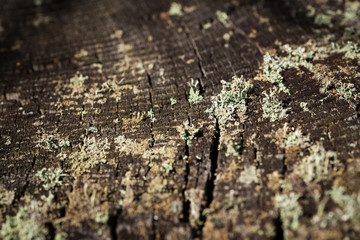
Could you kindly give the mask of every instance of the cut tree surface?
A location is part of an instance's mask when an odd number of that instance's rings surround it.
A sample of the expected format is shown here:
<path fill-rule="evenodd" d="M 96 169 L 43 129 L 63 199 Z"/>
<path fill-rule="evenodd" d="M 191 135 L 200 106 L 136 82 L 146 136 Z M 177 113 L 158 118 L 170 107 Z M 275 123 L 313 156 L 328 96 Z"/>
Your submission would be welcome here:
<path fill-rule="evenodd" d="M 332 239 L 357 239 L 360 233 L 360 121 L 360 67 L 360 3 L 356 1 L 245 1 L 199 1 L 63 0 L 3 0 L 0 4 L 0 178 L 0 239 Z"/>

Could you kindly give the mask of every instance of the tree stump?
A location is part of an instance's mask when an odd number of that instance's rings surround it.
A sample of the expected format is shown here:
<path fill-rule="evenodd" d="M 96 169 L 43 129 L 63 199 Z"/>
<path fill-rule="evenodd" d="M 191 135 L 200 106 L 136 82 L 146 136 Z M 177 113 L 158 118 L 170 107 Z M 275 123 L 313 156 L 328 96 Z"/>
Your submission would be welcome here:
<path fill-rule="evenodd" d="M 83 0 L 79 1 L 57 0 L 3 0 L 0 5 L 1 116 L 0 121 L 0 235 L 2 239 L 325 239 L 356 239 L 360 232 L 360 193 L 359 189 L 360 163 L 359 96 L 360 84 L 359 63 L 360 3 L 356 1 L 253 1 L 245 0 L 207 1 Z"/>

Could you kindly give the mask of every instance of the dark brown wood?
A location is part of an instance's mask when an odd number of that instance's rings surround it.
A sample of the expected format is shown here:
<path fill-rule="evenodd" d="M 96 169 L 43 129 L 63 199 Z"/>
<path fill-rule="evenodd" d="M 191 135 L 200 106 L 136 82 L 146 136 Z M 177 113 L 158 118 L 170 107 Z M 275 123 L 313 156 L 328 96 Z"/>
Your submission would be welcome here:
<path fill-rule="evenodd" d="M 281 72 L 290 94 L 281 93 L 277 96 L 287 110 L 288 117 L 272 122 L 263 116 L 264 95 L 274 84 L 257 77 L 261 74 L 264 55 L 268 52 L 283 56 L 280 45 L 299 46 L 331 46 L 324 39 L 332 34 L 332 41 L 342 46 L 347 40 L 358 41 L 358 37 L 345 35 L 347 25 L 341 21 L 349 1 L 181 1 L 182 16 L 168 14 L 172 1 L 91 0 L 81 1 L 53 0 L 33 1 L 0 1 L 0 88 L 1 92 L 0 139 L 0 212 L 1 236 L 5 239 L 33 237 L 49 239 L 305 239 L 355 239 L 360 233 L 359 212 L 347 220 L 345 205 L 351 205 L 354 212 L 360 210 L 358 179 L 360 159 L 359 142 L 359 98 L 341 99 L 332 85 L 321 93 L 322 81 L 330 73 L 340 82 L 353 83 L 356 95 L 360 88 L 358 59 L 350 59 L 342 53 L 329 53 L 326 57 L 310 61 L 316 68 L 311 70 L 304 67 L 287 69 Z M 253 86 L 246 101 L 246 120 L 223 127 L 217 118 L 206 112 L 221 89 L 221 79 L 230 82 L 235 75 L 251 81 Z M 324 177 L 307 181 L 298 171 L 300 163 L 312 153 L 310 148 L 321 142 L 328 155 L 334 151 L 341 166 Z M 284 147 L 284 135 L 301 128 L 303 137 L 310 136 L 305 146 Z M 346 203 L 343 207 L 327 193 L 338 186 L 345 186 Z M 196 104 L 189 103 L 190 79 L 200 82 L 196 88 L 204 99 Z M 191 141 L 183 140 L 179 132 L 188 125 L 199 130 Z M 333 26 L 316 24 L 314 18 L 320 14 L 331 16 Z M 239 157 L 227 154 L 230 139 L 239 147 Z M 230 16 L 225 25 L 217 18 L 217 10 Z M 30 226 L 32 230 L 24 232 L 8 226 L 10 222 L 25 229 Z M 282 208 L 275 198 L 282 196 L 289 200 Z M 58 171 L 58 182 L 44 175 Z M 359 16 L 349 25 L 359 31 Z M 299 107 L 301 102 L 307 102 L 308 112 Z M 294 200 L 299 209 L 291 209 L 290 200 Z M 309 15 L 310 6 L 317 12 L 315 16 Z M 321 225 L 313 216 L 327 222 Z M 9 216 L 23 216 L 20 221 Z M 300 226 L 289 227 L 296 220 Z M 336 219 L 340 211 L 344 217 Z M 171 104 L 171 98 L 176 99 L 176 104 Z M 329 12 L 342 11 L 337 15 Z M 293 216 L 300 212 L 299 219 Z M 148 114 L 151 108 L 154 115 Z"/>

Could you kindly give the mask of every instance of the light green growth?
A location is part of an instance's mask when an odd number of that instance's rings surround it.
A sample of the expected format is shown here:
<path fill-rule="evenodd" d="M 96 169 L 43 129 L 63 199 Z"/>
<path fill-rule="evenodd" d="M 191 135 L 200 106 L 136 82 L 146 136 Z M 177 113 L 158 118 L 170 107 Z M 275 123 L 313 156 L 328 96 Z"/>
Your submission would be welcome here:
<path fill-rule="evenodd" d="M 35 6 L 39 7 L 43 4 L 43 0 L 34 0 L 34 2 Z"/>
<path fill-rule="evenodd" d="M 230 24 L 230 20 L 228 15 L 224 12 L 218 10 L 217 12 L 216 10 L 216 14 L 217 18 L 219 21 L 220 22 L 226 27 L 228 27 Z"/>
<path fill-rule="evenodd" d="M 80 174 L 88 169 L 97 165 L 100 163 L 107 163 L 106 157 L 107 151 L 110 147 L 110 145 L 107 138 L 103 139 L 97 139 L 94 137 L 88 137 L 84 136 L 83 139 L 83 144 L 79 146 L 79 150 L 70 154 L 69 158 L 72 160 L 72 168 L 76 174 Z"/>
<path fill-rule="evenodd" d="M 293 146 L 306 147 L 308 143 L 310 140 L 309 136 L 304 136 L 301 130 L 300 129 L 296 129 L 295 131 L 290 133 L 285 136 L 285 148 L 291 147 Z"/>
<path fill-rule="evenodd" d="M 353 193 L 350 195 L 346 194 L 346 189 L 344 186 L 340 186 L 336 184 L 335 184 L 330 191 L 326 192 L 331 196 L 332 199 L 339 207 L 334 211 L 336 216 L 335 218 L 341 221 L 345 222 L 350 221 L 350 223 L 355 224 L 359 224 L 360 222 L 360 194 L 358 193 Z"/>
<path fill-rule="evenodd" d="M 358 44 L 352 43 L 354 42 L 349 41 L 342 47 L 335 50 L 335 52 L 344 53 L 345 57 L 352 59 L 357 59 L 359 62 L 360 58 L 360 48 L 356 45 Z"/>
<path fill-rule="evenodd" d="M 126 53 L 132 50 L 133 48 L 134 47 L 130 44 L 126 44 L 122 42 L 118 44 L 118 49 L 117 47 L 118 53 Z"/>
<path fill-rule="evenodd" d="M 60 233 L 56 233 L 54 240 L 67 240 L 68 238 L 68 234 L 65 232 L 58 232 Z"/>
<path fill-rule="evenodd" d="M 289 55 L 284 59 L 288 62 L 283 65 L 288 69 L 291 68 L 298 68 L 299 66 L 303 66 L 310 70 L 314 67 L 313 66 L 310 62 L 314 57 L 314 53 L 313 51 L 309 51 L 303 47 L 299 47 L 295 49 L 293 49 L 287 44 L 286 44 L 281 47 L 282 51 L 287 53 Z"/>
<path fill-rule="evenodd" d="M 154 116 L 154 113 L 152 109 L 150 109 L 147 113 L 147 117 L 150 118 L 151 122 L 155 122 L 157 120 Z"/>
<path fill-rule="evenodd" d="M 200 130 L 201 129 L 197 128 L 193 125 L 190 126 L 189 123 L 189 121 L 185 121 L 182 125 L 178 126 L 177 129 L 180 134 L 181 139 L 182 139 L 187 142 L 185 143 L 188 145 L 190 145 L 192 140 L 196 139 L 198 134 L 199 134 Z"/>
<path fill-rule="evenodd" d="M 1 183 L 0 185 L 0 205 L 4 206 L 9 205 L 11 204 L 15 196 L 15 192 L 13 191 L 8 191 Z"/>
<path fill-rule="evenodd" d="M 20 207 L 20 208 L 15 216 L 6 216 L 6 221 L 2 225 L 2 227 L 0 231 L 0 235 L 3 240 L 13 240 L 17 239 L 28 240 L 46 240 L 48 232 L 46 228 L 45 228 L 37 221 L 36 216 L 32 214 L 28 211 L 26 207 Z"/>
<path fill-rule="evenodd" d="M 177 100 L 174 98 L 170 98 L 171 107 L 172 106 L 174 105 L 177 104 Z"/>
<path fill-rule="evenodd" d="M 296 231 L 300 226 L 300 222 L 299 220 L 303 213 L 300 204 L 298 203 L 299 195 L 293 192 L 288 193 L 290 194 L 277 194 L 275 197 L 275 204 L 276 208 L 280 210 L 280 216 L 283 224 L 284 234 L 285 239 L 287 239 L 289 232 L 289 230 L 293 230 Z"/>
<path fill-rule="evenodd" d="M 85 80 L 86 80 L 89 78 L 86 76 L 81 75 L 83 74 L 77 73 L 75 76 L 70 79 L 70 84 L 67 86 L 72 89 L 72 95 L 74 95 L 76 93 L 83 93 L 85 89 L 84 84 Z"/>
<path fill-rule="evenodd" d="M 308 103 L 304 102 L 300 102 L 300 106 L 303 110 L 305 112 L 309 112 L 310 110 L 308 108 Z"/>
<path fill-rule="evenodd" d="M 314 23 L 317 25 L 322 26 L 326 26 L 330 28 L 332 28 L 333 27 L 332 20 L 331 16 L 323 14 L 317 14 L 314 19 Z"/>
<path fill-rule="evenodd" d="M 182 16 L 183 14 L 182 5 L 178 3 L 174 2 L 173 2 L 170 7 L 169 11 L 168 12 L 170 16 Z"/>
<path fill-rule="evenodd" d="M 43 14 L 38 12 L 35 19 L 32 21 L 34 22 L 32 22 L 35 27 L 39 27 L 39 26 L 44 24 L 44 25 L 49 23 L 52 19 L 51 17 L 43 15 Z"/>
<path fill-rule="evenodd" d="M 203 98 L 200 94 L 199 90 L 194 90 L 196 89 L 199 82 L 197 81 L 193 81 L 195 80 L 191 79 L 191 83 L 189 95 L 189 103 L 194 104 L 196 104 L 203 100 Z"/>
<path fill-rule="evenodd" d="M 240 77 L 234 76 L 231 82 L 227 82 L 221 79 L 222 89 L 220 93 L 216 96 L 212 97 L 212 106 L 208 109 L 206 111 L 217 118 L 221 127 L 225 127 L 228 121 L 236 121 L 234 114 L 241 120 L 245 120 L 245 115 L 247 108 L 246 103 L 249 93 L 253 86 L 251 82 L 243 79 L 243 76 Z"/>
<path fill-rule="evenodd" d="M 83 58 L 88 56 L 88 51 L 84 49 L 81 49 L 79 52 L 75 53 L 74 57 L 77 58 Z"/>
<path fill-rule="evenodd" d="M 57 186 L 64 186 L 68 184 L 64 183 L 64 180 L 68 175 L 64 173 L 63 174 L 63 170 L 59 168 L 56 168 L 55 170 L 44 168 L 43 168 L 34 175 L 39 178 L 42 181 L 43 185 L 42 185 L 45 190 L 51 190 L 53 189 Z"/>
<path fill-rule="evenodd" d="M 263 114 L 262 116 L 265 118 L 270 118 L 270 121 L 273 122 L 284 118 L 287 117 L 287 113 L 285 112 L 289 109 L 284 109 L 281 102 L 277 99 L 275 95 L 275 91 L 270 91 L 270 95 L 269 96 L 266 92 L 265 94 L 265 98 L 263 98 L 263 102 L 262 106 Z"/>
<path fill-rule="evenodd" d="M 168 173 L 172 171 L 173 169 L 172 165 L 166 163 L 162 163 L 161 168 L 161 170 L 165 172 L 166 173 Z"/>
<path fill-rule="evenodd" d="M 204 27 L 202 28 L 206 30 L 211 28 L 212 27 L 212 23 L 211 22 L 207 22 L 209 23 L 206 23 L 202 26 Z"/>
<path fill-rule="evenodd" d="M 240 183 L 247 185 L 252 184 L 250 183 L 254 182 L 256 183 L 260 181 L 259 180 L 257 176 L 256 166 L 251 166 L 249 167 L 245 167 L 244 171 L 241 172 L 239 179 Z"/>
<path fill-rule="evenodd" d="M 336 93 L 336 94 L 340 96 L 340 99 L 344 99 L 347 101 L 354 98 L 356 99 L 358 96 L 357 92 L 354 86 L 354 84 L 350 83 L 338 83 L 335 85 Z"/>
<path fill-rule="evenodd" d="M 307 11 L 306 16 L 309 17 L 314 17 L 316 13 L 316 9 L 312 6 L 311 5 L 307 5 Z"/>
<path fill-rule="evenodd" d="M 232 32 L 227 33 L 223 34 L 223 38 L 227 43 L 229 41 L 232 35 Z"/>
<path fill-rule="evenodd" d="M 224 141 L 225 145 L 227 146 L 227 150 L 225 154 L 227 157 L 231 155 L 239 158 L 241 155 L 242 149 L 241 145 L 237 145 L 239 144 L 233 142 L 233 140 L 228 140 L 230 141 Z"/>
<path fill-rule="evenodd" d="M 312 146 L 311 146 L 309 155 L 304 157 L 297 167 L 296 166 L 295 170 L 307 183 L 315 180 L 319 180 L 329 175 L 331 171 L 334 172 L 338 171 L 340 168 L 340 163 L 337 159 L 337 155 L 336 152 L 330 151 L 326 151 L 321 142 L 318 142 Z"/>
<path fill-rule="evenodd" d="M 60 134 L 44 134 L 46 133 L 42 134 L 42 138 L 38 141 L 38 145 L 36 146 L 40 146 L 47 150 L 57 150 L 57 149 L 71 146 L 71 145 L 70 141 L 66 138 L 62 138 L 58 135 Z M 45 143 L 45 146 L 42 144 Z"/>
<path fill-rule="evenodd" d="M 284 92 L 290 94 L 288 90 L 283 83 L 283 78 L 280 72 L 293 68 L 298 68 L 299 66 L 303 66 L 311 70 L 313 65 L 309 62 L 313 59 L 314 55 L 313 51 L 307 51 L 304 47 L 299 47 L 293 50 L 288 44 L 284 44 L 281 48 L 283 52 L 287 53 L 287 56 L 281 57 L 273 56 L 268 53 L 264 54 L 264 58 L 263 73 L 266 79 L 270 82 L 278 86 L 279 90 Z"/>
<path fill-rule="evenodd" d="M 357 19 L 360 15 L 360 2 L 356 2 L 346 1 L 345 4 L 345 8 L 343 22 L 351 22 Z"/>

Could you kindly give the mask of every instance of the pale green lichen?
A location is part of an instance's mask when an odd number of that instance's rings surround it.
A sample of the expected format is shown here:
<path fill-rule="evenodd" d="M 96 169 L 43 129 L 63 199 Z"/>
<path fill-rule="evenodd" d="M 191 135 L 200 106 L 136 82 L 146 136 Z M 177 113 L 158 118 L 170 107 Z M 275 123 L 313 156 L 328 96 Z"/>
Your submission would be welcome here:
<path fill-rule="evenodd" d="M 14 216 L 6 216 L 6 221 L 2 225 L 2 227 L 0 231 L 0 235 L 3 240 L 13 240 L 17 239 L 28 240 L 47 240 L 48 230 L 42 226 L 36 218 L 36 215 L 30 213 L 26 207 L 20 207 L 16 215 Z"/>
<path fill-rule="evenodd" d="M 216 15 L 219 22 L 223 24 L 224 26 L 228 27 L 230 24 L 230 19 L 228 15 L 224 12 L 218 10 L 217 12 L 216 10 Z"/>
<path fill-rule="evenodd" d="M 236 143 L 235 144 L 233 140 L 228 140 L 230 141 L 224 141 L 224 143 L 227 147 L 227 150 L 225 154 L 227 157 L 230 156 L 234 156 L 238 158 L 241 156 L 242 148 L 242 146 Z"/>
<path fill-rule="evenodd" d="M 168 174 L 169 173 L 173 170 L 173 166 L 169 164 L 166 163 L 162 163 L 161 168 L 161 170 Z"/>
<path fill-rule="evenodd" d="M 72 95 L 76 93 L 80 93 L 84 92 L 84 83 L 88 78 L 87 76 L 83 76 L 83 75 L 79 73 L 75 73 L 77 74 L 70 79 L 70 83 L 68 87 L 72 89 Z"/>
<path fill-rule="evenodd" d="M 339 171 L 341 166 L 339 161 L 337 159 L 337 153 L 333 151 L 327 151 L 323 146 L 322 142 L 318 142 L 309 148 L 310 154 L 307 156 L 303 157 L 301 161 L 295 169 L 295 172 L 299 174 L 307 183 L 312 181 L 321 179 L 327 176 L 332 172 Z"/>
<path fill-rule="evenodd" d="M 63 186 L 67 185 L 64 181 L 67 176 L 68 178 L 68 174 L 65 174 L 62 169 L 58 168 L 57 168 L 54 170 L 46 168 L 42 168 L 42 169 L 38 171 L 35 175 L 37 177 L 41 180 L 43 188 L 46 190 L 51 190 L 55 188 L 57 186 Z"/>
<path fill-rule="evenodd" d="M 190 125 L 189 122 L 190 121 L 185 121 L 183 124 L 177 127 L 177 130 L 180 134 L 181 139 L 182 139 L 187 142 L 185 143 L 188 145 L 190 145 L 192 140 L 196 139 L 199 133 L 200 133 L 200 129 L 195 127 L 194 125 Z"/>
<path fill-rule="evenodd" d="M 303 110 L 305 112 L 310 112 L 310 110 L 308 108 L 308 103 L 304 102 L 300 102 L 300 106 Z"/>
<path fill-rule="evenodd" d="M 150 118 L 151 122 L 153 123 L 157 120 L 154 115 L 154 113 L 152 109 L 150 109 L 147 113 L 147 117 Z"/>
<path fill-rule="evenodd" d="M 345 222 L 349 222 L 351 226 L 352 225 L 359 224 L 360 222 L 360 194 L 358 193 L 347 194 L 346 188 L 344 186 L 340 186 L 337 184 L 335 184 L 330 191 L 327 192 L 328 195 L 330 195 L 332 199 L 338 206 L 339 207 L 334 210 L 335 216 L 335 217 L 338 221 Z"/>
<path fill-rule="evenodd" d="M 193 81 L 195 80 L 191 79 L 190 87 L 189 98 L 189 103 L 194 104 L 196 104 L 203 100 L 203 98 L 200 94 L 200 91 L 196 89 L 199 83 L 198 81 Z"/>
<path fill-rule="evenodd" d="M 252 184 L 250 183 L 255 182 L 255 183 L 259 182 L 259 180 L 257 176 L 257 171 L 255 166 L 251 166 L 249 167 L 245 167 L 245 169 L 240 173 L 239 182 L 244 184 L 247 185 Z"/>
<path fill-rule="evenodd" d="M 170 98 L 170 100 L 171 106 L 175 105 L 177 102 L 178 101 L 174 98 Z"/>
<path fill-rule="evenodd" d="M 279 208 L 280 216 L 283 226 L 285 240 L 286 239 L 288 238 L 289 231 L 292 230 L 296 231 L 300 226 L 300 218 L 303 214 L 301 206 L 298 202 L 298 200 L 300 197 L 299 195 L 293 192 L 291 192 L 287 194 L 283 193 L 284 194 L 277 194 L 275 197 L 275 205 L 278 210 Z"/>
<path fill-rule="evenodd" d="M 345 5 L 344 17 L 342 21 L 345 23 L 351 23 L 355 20 L 360 17 L 360 2 L 355 2 L 357 1 L 351 2 L 352 1 L 347 1 L 346 0 Z"/>
<path fill-rule="evenodd" d="M 316 16 L 315 14 L 314 23 L 317 25 L 322 26 L 326 26 L 330 28 L 334 27 L 333 26 L 332 21 L 332 17 L 328 15 L 324 14 L 317 14 Z"/>
<path fill-rule="evenodd" d="M 335 49 L 334 52 L 344 53 L 342 54 L 346 55 L 344 56 L 351 59 L 355 59 L 359 61 L 360 59 L 360 48 L 354 43 L 350 41 L 349 41 L 340 48 Z"/>
<path fill-rule="evenodd" d="M 72 161 L 72 169 L 76 174 L 80 174 L 88 169 L 97 165 L 101 163 L 107 163 L 106 157 L 107 151 L 110 147 L 110 145 L 107 138 L 102 139 L 98 139 L 94 137 L 85 136 L 83 139 L 83 143 L 79 145 L 79 150 L 72 153 L 69 157 Z"/>
<path fill-rule="evenodd" d="M 231 82 L 227 82 L 221 79 L 222 89 L 220 93 L 216 96 L 212 97 L 212 106 L 208 109 L 206 111 L 218 119 L 220 127 L 225 128 L 227 122 L 232 122 L 236 121 L 235 116 L 241 121 L 244 121 L 246 117 L 245 115 L 247 110 L 246 101 L 253 86 L 251 82 L 244 80 L 243 76 L 240 77 L 234 76 Z"/>
<path fill-rule="evenodd" d="M 296 129 L 295 131 L 288 133 L 285 137 L 285 148 L 291 147 L 294 146 L 298 146 L 302 148 L 306 147 L 310 141 L 310 139 L 308 135 L 304 136 L 301 130 L 302 129 Z"/>
<path fill-rule="evenodd" d="M 354 84 L 350 83 L 337 83 L 335 86 L 337 96 L 338 94 L 341 100 L 342 99 L 346 99 L 344 100 L 349 101 L 352 99 L 356 99 L 359 95 L 358 93 L 357 95 L 357 90 L 355 89 Z"/>
<path fill-rule="evenodd" d="M 170 16 L 182 16 L 183 14 L 182 5 L 178 3 L 174 2 L 173 2 L 170 7 L 169 11 L 168 12 Z"/>
<path fill-rule="evenodd" d="M 11 190 L 7 190 L 4 185 L 0 184 L 0 205 L 4 206 L 9 205 L 11 204 L 14 199 L 15 195 L 15 192 Z M 0 212 L 1 214 L 1 209 Z"/>
<path fill-rule="evenodd" d="M 288 90 L 283 83 L 283 78 L 281 74 L 284 71 L 293 68 L 298 68 L 299 66 L 303 66 L 309 69 L 312 69 L 312 64 L 309 62 L 313 59 L 314 55 L 313 51 L 308 51 L 304 48 L 300 47 L 293 49 L 287 44 L 280 47 L 283 52 L 287 53 L 287 56 L 278 57 L 278 56 L 271 55 L 268 53 L 264 54 L 263 73 L 264 77 L 270 82 L 276 85 L 280 91 L 290 94 Z"/>
<path fill-rule="evenodd" d="M 62 138 L 58 133 L 51 134 L 43 133 L 38 141 L 37 147 L 41 147 L 47 150 L 56 150 L 61 149 L 65 147 L 70 147 L 71 145 L 70 141 L 66 138 Z"/>
<path fill-rule="evenodd" d="M 284 109 L 282 103 L 276 98 L 275 91 L 270 91 L 270 95 L 269 96 L 266 92 L 265 94 L 265 98 L 263 98 L 262 108 L 263 112 L 263 115 L 261 115 L 265 118 L 270 118 L 271 123 L 272 122 L 283 119 L 283 118 L 287 117 L 287 113 L 285 112 L 289 109 Z"/>

